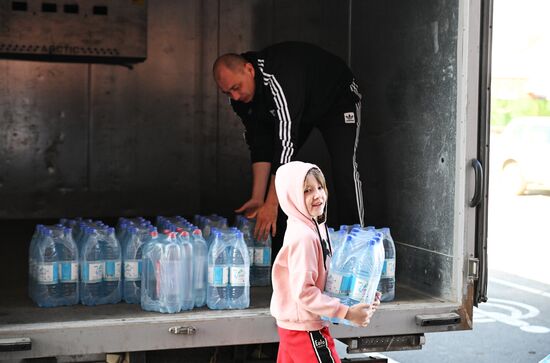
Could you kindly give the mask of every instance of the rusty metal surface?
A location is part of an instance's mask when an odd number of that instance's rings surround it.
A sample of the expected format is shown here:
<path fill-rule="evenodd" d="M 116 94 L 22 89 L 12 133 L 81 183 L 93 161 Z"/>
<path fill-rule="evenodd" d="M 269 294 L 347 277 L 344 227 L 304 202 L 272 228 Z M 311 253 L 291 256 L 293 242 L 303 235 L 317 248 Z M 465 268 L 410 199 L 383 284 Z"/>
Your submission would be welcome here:
<path fill-rule="evenodd" d="M 0 0 L 0 58 L 47 60 L 96 61 L 100 62 L 143 61 L 147 55 L 147 1 L 142 1 L 98 3 L 82 0 L 74 0 L 69 3 L 47 2 L 35 0 L 18 1 Z"/>
<path fill-rule="evenodd" d="M 148 6 L 148 59 L 130 68 L 118 66 L 0 60 L 0 138 L 0 198 L 3 202 L 0 218 L 34 218 L 76 216 L 98 216 L 213 213 L 231 215 L 233 210 L 248 198 L 251 180 L 248 150 L 242 138 L 243 126 L 216 88 L 211 76 L 211 65 L 219 54 L 230 51 L 238 52 L 261 48 L 273 42 L 292 39 L 314 42 L 344 57 L 348 50 L 348 2 L 323 1 L 298 3 L 287 1 L 191 1 L 175 2 L 164 0 Z M 39 5 L 35 2 L 28 2 L 29 9 Z M 331 29 L 324 26 L 329 22 L 334 25 Z"/>

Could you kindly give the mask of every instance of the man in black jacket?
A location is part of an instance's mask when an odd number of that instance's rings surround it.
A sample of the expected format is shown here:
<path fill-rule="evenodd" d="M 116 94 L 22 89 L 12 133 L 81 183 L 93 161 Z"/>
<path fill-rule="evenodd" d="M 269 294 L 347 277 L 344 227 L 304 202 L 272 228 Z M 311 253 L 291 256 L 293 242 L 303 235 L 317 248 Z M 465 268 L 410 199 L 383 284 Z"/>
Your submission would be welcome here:
<path fill-rule="evenodd" d="M 253 180 L 251 198 L 235 211 L 250 217 L 257 217 L 255 236 L 266 237 L 270 230 L 275 236 L 278 205 L 274 184 L 274 175 L 279 166 L 292 160 L 314 127 L 319 129 L 327 145 L 331 158 L 334 186 L 338 201 L 338 219 L 341 224 L 363 224 L 363 200 L 356 156 L 359 141 L 361 97 L 351 71 L 340 58 L 312 44 L 296 42 L 285 42 L 270 46 L 258 52 L 248 52 L 240 55 L 231 53 L 220 56 L 213 65 L 214 78 L 221 91 L 230 97 L 233 109 L 242 120 L 246 130 L 245 137 L 251 153 Z M 274 253 L 279 249 L 274 245 Z"/>

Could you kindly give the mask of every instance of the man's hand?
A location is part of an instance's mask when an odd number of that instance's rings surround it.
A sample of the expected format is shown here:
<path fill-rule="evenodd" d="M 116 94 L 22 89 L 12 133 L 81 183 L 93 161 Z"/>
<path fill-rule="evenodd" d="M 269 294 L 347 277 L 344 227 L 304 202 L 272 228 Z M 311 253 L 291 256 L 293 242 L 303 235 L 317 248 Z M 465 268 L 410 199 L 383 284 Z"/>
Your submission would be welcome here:
<path fill-rule="evenodd" d="M 235 210 L 235 213 L 243 213 L 245 217 L 250 219 L 255 217 L 257 213 L 259 208 L 263 206 L 263 202 L 264 201 L 252 198 L 246 202 L 239 208 Z"/>
<path fill-rule="evenodd" d="M 271 229 L 271 235 L 274 237 L 276 233 L 276 224 L 278 212 L 278 206 L 279 205 L 267 202 L 257 209 L 256 217 L 256 221 L 254 233 L 254 236 L 257 240 L 264 241 L 267 239 Z"/>

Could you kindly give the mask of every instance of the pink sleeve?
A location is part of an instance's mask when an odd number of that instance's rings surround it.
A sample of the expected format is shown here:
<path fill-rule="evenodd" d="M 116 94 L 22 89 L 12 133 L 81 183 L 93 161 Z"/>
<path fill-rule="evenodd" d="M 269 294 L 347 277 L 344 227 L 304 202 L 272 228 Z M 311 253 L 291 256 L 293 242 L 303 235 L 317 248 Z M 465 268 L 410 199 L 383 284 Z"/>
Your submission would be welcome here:
<path fill-rule="evenodd" d="M 315 285 L 319 275 L 318 266 L 318 259 L 322 257 L 319 252 L 315 247 L 314 243 L 302 241 L 289 247 L 288 261 L 289 275 L 291 283 L 290 289 L 292 298 L 295 301 L 303 308 L 313 313 L 321 316 L 342 318 L 343 319 L 347 313 L 349 307 L 341 303 L 339 299 L 323 294 L 322 290 Z"/>

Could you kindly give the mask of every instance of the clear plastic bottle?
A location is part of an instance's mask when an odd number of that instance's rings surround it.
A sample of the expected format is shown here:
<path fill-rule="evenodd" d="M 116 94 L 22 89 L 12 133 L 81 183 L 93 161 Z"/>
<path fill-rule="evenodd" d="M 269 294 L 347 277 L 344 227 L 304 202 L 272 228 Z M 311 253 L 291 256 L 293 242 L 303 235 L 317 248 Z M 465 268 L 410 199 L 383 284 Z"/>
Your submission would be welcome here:
<path fill-rule="evenodd" d="M 195 299 L 195 307 L 203 307 L 206 303 L 207 286 L 208 264 L 208 248 L 206 242 L 203 237 L 200 229 L 194 229 L 192 236 L 193 238 L 193 250 L 194 256 L 193 261 L 194 263 L 193 284 Z"/>
<path fill-rule="evenodd" d="M 79 256 L 77 246 L 72 237 L 72 228 L 64 227 L 61 229 L 52 232 L 59 258 L 58 266 L 60 295 L 60 305 L 73 305 L 79 303 L 79 280 L 78 276 L 79 266 Z"/>
<path fill-rule="evenodd" d="M 104 269 L 104 261 L 101 246 L 98 238 L 99 236 L 96 228 L 82 227 L 81 236 L 82 245 L 80 251 L 81 282 L 80 283 L 80 299 L 82 304 L 87 305 L 96 305 L 101 303 L 100 300 L 102 297 L 102 288 Z"/>
<path fill-rule="evenodd" d="M 59 285 L 58 258 L 59 258 L 54 240 L 50 229 L 44 228 L 38 240 L 37 240 L 33 258 L 35 274 L 35 284 L 33 296 L 37 305 L 41 307 L 53 307 L 59 305 L 60 288 Z"/>
<path fill-rule="evenodd" d="M 351 305 L 359 303 L 359 302 L 371 304 L 374 300 L 375 295 L 380 278 L 384 259 L 384 253 L 382 240 L 379 238 L 374 238 L 368 241 L 367 246 L 359 256 L 358 260 L 354 267 L 349 300 Z"/>
<path fill-rule="evenodd" d="M 176 234 L 173 232 L 162 236 L 164 242 L 162 245 L 162 254 L 160 262 L 160 274 L 157 278 L 160 282 L 160 292 L 159 296 L 160 306 L 160 312 L 167 313 L 175 313 L 181 310 L 183 284 L 181 279 L 182 275 L 182 256 L 180 244 L 176 239 Z"/>
<path fill-rule="evenodd" d="M 251 262 L 254 268 L 255 282 L 256 286 L 271 286 L 271 248 L 272 242 L 271 235 L 267 234 L 269 235 L 263 240 L 255 239 L 254 256 L 253 263 Z"/>
<path fill-rule="evenodd" d="M 35 231 L 31 239 L 29 247 L 29 265 L 28 278 L 29 276 L 28 285 L 28 294 L 31 299 L 36 300 L 35 294 L 37 291 L 37 247 L 40 243 L 40 241 L 43 237 L 44 229 L 45 228 L 41 223 L 35 226 Z"/>
<path fill-rule="evenodd" d="M 141 308 L 148 311 L 160 311 L 160 277 L 160 265 L 163 252 L 163 241 L 158 237 L 158 233 L 155 227 L 154 228 L 150 233 L 149 239 L 143 247 L 142 258 L 142 275 L 141 298 Z"/>
<path fill-rule="evenodd" d="M 238 216 L 237 223 L 238 229 L 243 233 L 243 237 L 248 251 L 250 263 L 250 282 L 251 286 L 261 286 L 257 278 L 257 274 L 256 265 L 254 264 L 255 240 L 253 234 L 254 225 L 242 216 Z"/>
<path fill-rule="evenodd" d="M 139 304 L 141 300 L 141 278 L 143 241 L 137 227 L 131 226 L 126 229 L 126 241 L 123 248 L 123 298 L 126 303 Z"/>
<path fill-rule="evenodd" d="M 179 240 L 181 252 L 181 290 L 182 297 L 181 306 L 181 310 L 192 310 L 195 304 L 194 289 L 193 285 L 194 281 L 194 249 L 188 232 L 178 227 Z"/>
<path fill-rule="evenodd" d="M 385 253 L 385 258 L 378 290 L 382 293 L 381 301 L 383 302 L 392 301 L 395 297 L 395 282 L 396 254 L 395 245 L 389 229 L 386 227 L 379 230 L 383 235 L 383 242 Z"/>
<path fill-rule="evenodd" d="M 353 236 L 349 235 L 341 245 L 334 251 L 326 281 L 325 290 L 326 294 L 333 297 L 338 297 L 342 303 L 347 304 L 351 286 L 355 257 L 352 253 Z"/>
<path fill-rule="evenodd" d="M 102 227 L 99 233 L 99 243 L 101 247 L 104 263 L 104 270 L 102 298 L 101 301 L 102 304 L 117 303 L 121 301 L 121 269 L 122 265 L 121 260 L 121 252 L 120 245 L 115 236 L 115 231 L 113 227 Z"/>
<path fill-rule="evenodd" d="M 220 232 L 215 231 L 213 234 L 213 240 L 208 252 L 208 274 L 207 297 L 207 304 L 210 309 L 227 309 L 229 306 L 227 291 L 229 279 L 229 258 L 227 244 L 222 238 Z"/>
<path fill-rule="evenodd" d="M 229 237 L 229 247 L 230 245 L 229 254 L 229 309 L 244 309 L 249 307 L 250 301 L 250 282 L 249 278 L 250 268 L 250 262 L 248 253 L 248 249 L 244 241 L 242 232 L 234 232 Z"/>

